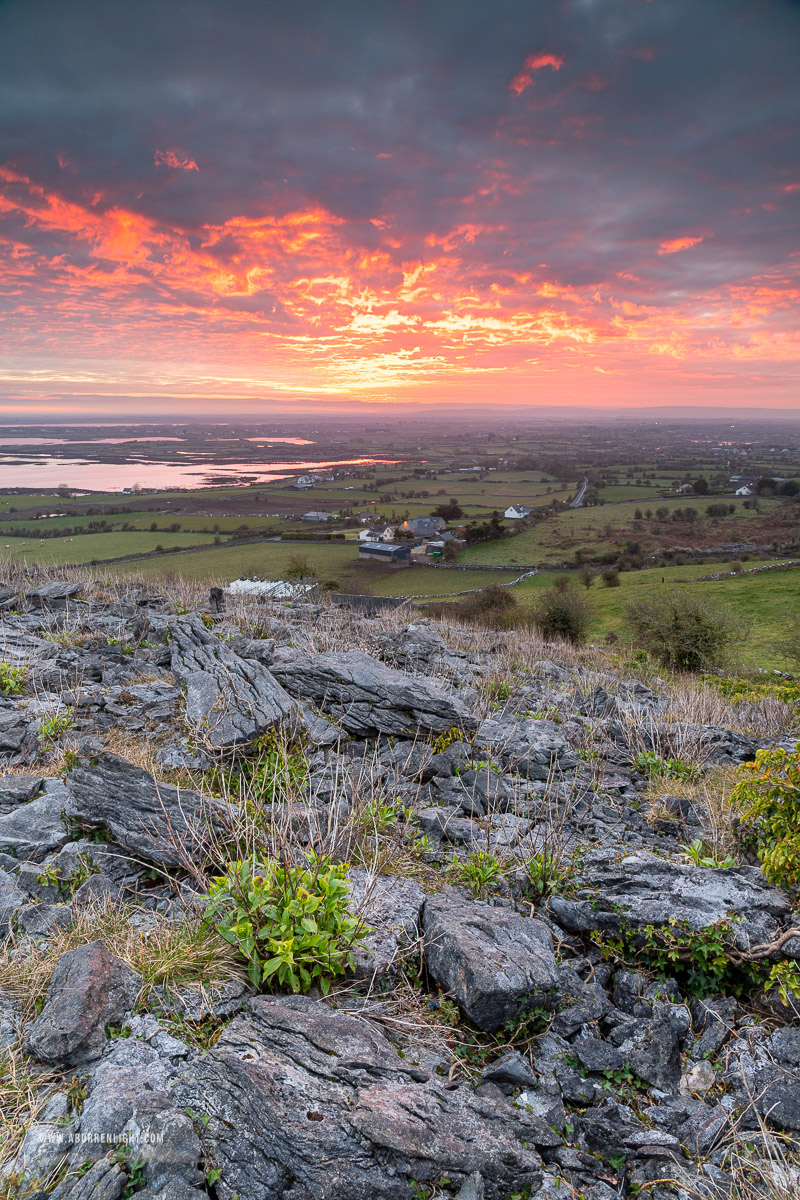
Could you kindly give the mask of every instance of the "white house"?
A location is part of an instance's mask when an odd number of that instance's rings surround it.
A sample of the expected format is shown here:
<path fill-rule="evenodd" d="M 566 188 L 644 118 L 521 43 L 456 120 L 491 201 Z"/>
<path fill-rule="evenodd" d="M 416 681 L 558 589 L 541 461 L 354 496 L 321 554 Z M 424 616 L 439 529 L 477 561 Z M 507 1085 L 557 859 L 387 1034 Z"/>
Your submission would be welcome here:
<path fill-rule="evenodd" d="M 532 513 L 533 508 L 522 505 L 513 505 L 505 510 L 504 515 L 505 519 L 523 519 L 527 517 Z"/>
<path fill-rule="evenodd" d="M 736 490 L 735 495 L 740 496 L 752 496 L 752 490 L 749 486 L 743 485 Z"/>
<path fill-rule="evenodd" d="M 368 542 L 375 542 L 383 539 L 386 530 L 382 527 L 378 529 L 373 528 L 358 530 L 357 539 L 359 543 Z"/>

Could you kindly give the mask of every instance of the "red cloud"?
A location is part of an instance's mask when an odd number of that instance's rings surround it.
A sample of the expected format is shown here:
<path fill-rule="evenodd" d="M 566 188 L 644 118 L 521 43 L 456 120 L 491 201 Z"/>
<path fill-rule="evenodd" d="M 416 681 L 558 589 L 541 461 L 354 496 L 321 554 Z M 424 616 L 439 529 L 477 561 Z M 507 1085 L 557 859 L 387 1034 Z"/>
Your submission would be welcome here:
<path fill-rule="evenodd" d="M 661 243 L 657 252 L 660 255 L 672 254 L 692 247 L 702 242 L 703 236 L 689 236 L 666 241 Z"/>
<path fill-rule="evenodd" d="M 173 149 L 163 150 L 155 150 L 154 166 L 165 165 L 172 168 L 178 169 L 199 171 L 199 168 L 194 160 L 189 158 L 178 151 Z"/>
<path fill-rule="evenodd" d="M 533 82 L 533 76 L 532 72 L 548 66 L 557 71 L 562 67 L 564 61 L 560 57 L 546 53 L 530 54 L 524 62 L 523 70 L 516 75 L 509 86 L 511 91 L 518 95 L 522 94 Z"/>

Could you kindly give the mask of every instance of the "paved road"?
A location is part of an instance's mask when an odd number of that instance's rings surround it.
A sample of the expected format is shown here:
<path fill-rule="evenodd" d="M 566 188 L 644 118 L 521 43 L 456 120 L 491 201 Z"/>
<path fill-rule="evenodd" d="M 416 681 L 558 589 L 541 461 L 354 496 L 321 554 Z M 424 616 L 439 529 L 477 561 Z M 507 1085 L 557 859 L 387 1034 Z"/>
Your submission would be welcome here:
<path fill-rule="evenodd" d="M 583 498 L 589 485 L 589 481 L 588 477 L 584 477 L 579 492 L 571 502 L 568 507 L 571 508 L 578 508 L 582 506 Z"/>

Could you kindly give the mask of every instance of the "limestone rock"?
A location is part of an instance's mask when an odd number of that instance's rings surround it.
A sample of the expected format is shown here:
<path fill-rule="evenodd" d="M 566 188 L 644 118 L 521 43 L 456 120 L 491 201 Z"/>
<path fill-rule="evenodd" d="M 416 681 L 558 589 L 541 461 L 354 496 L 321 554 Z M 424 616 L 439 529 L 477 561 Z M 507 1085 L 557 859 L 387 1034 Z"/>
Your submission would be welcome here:
<path fill-rule="evenodd" d="M 494 1031 L 529 1006 L 552 1006 L 559 978 L 549 929 L 541 922 L 518 914 L 512 910 L 471 902 L 453 894 L 444 893 L 427 898 L 423 912 L 424 954 L 427 970 L 440 987 L 452 994 L 470 1021 L 481 1030 Z"/>
<path fill-rule="evenodd" d="M 580 761 L 568 743 L 560 726 L 550 720 L 521 718 L 507 719 L 498 716 L 487 718 L 478 729 L 475 743 L 477 749 L 487 753 L 506 770 L 532 779 L 544 781 L 554 774 L 574 770 Z"/>
<path fill-rule="evenodd" d="M 107 830 L 115 842 L 133 853 L 165 865 L 181 865 L 200 851 L 206 837 L 209 823 L 225 821 L 226 806 L 190 790 L 156 782 L 146 771 L 115 755 L 103 754 L 95 758 L 85 759 L 70 772 L 65 810 L 67 817 L 93 828 Z"/>
<path fill-rule="evenodd" d="M 100 940 L 66 952 L 58 961 L 40 1014 L 27 1030 L 24 1043 L 26 1052 L 39 1061 L 67 1066 L 84 1063 L 99 1056 L 106 1043 L 105 1025 L 120 1022 L 129 1011 L 138 996 L 141 979 L 126 963 L 112 955 Z"/>
<path fill-rule="evenodd" d="M 297 656 L 274 667 L 274 673 L 287 691 L 330 713 L 349 732 L 357 736 L 373 736 L 380 733 L 401 737 L 411 737 L 420 733 L 439 733 L 453 728 L 474 729 L 475 723 L 461 701 L 428 681 L 415 678 L 380 662 L 360 650 L 310 656 Z"/>
<path fill-rule="evenodd" d="M 276 1200 L 287 1195 L 288 1178 L 296 1196 L 336 1196 L 337 1200 L 408 1200 L 411 1180 L 432 1185 L 445 1175 L 455 1190 L 479 1171 L 489 1200 L 497 1200 L 514 1189 L 539 1186 L 542 1162 L 532 1147 L 558 1145 L 561 1139 L 541 1121 L 500 1101 L 476 1096 L 468 1086 L 447 1087 L 403 1059 L 377 1026 L 306 998 L 257 998 L 249 1002 L 249 1011 L 226 1027 L 214 1048 L 188 1065 L 175 1090 L 177 1105 L 210 1114 L 204 1141 L 222 1175 L 225 1197 L 235 1192 L 249 1200 Z"/>
<path fill-rule="evenodd" d="M 175 620 L 170 629 L 171 669 L 176 681 L 185 688 L 186 720 L 215 749 L 227 750 L 246 744 L 281 722 L 295 709 L 294 703 L 267 668 L 256 660 L 240 658 L 206 627 L 197 615 Z"/>

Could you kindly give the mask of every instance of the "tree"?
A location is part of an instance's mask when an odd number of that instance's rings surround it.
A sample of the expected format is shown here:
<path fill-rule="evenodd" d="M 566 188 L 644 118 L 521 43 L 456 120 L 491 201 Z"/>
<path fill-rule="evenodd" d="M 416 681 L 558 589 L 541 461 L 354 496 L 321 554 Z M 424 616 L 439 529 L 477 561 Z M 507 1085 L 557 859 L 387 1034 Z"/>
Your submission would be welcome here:
<path fill-rule="evenodd" d="M 698 495 L 707 495 L 709 491 L 709 483 L 705 478 L 701 477 L 695 480 L 692 485 L 693 492 Z"/>
<path fill-rule="evenodd" d="M 447 504 L 442 504 L 436 507 L 433 511 L 433 516 L 437 516 L 447 521 L 455 520 L 463 516 L 463 510 L 455 498 L 451 498 Z"/>
<path fill-rule="evenodd" d="M 628 603 L 625 616 L 636 642 L 664 666 L 678 671 L 697 672 L 717 667 L 729 657 L 733 646 L 743 638 L 744 632 L 738 621 L 728 610 L 716 605 L 705 596 L 680 590 L 642 596 Z"/>
<path fill-rule="evenodd" d="M 577 575 L 584 588 L 588 589 L 592 587 L 595 580 L 595 572 L 588 566 L 583 566 Z"/>

